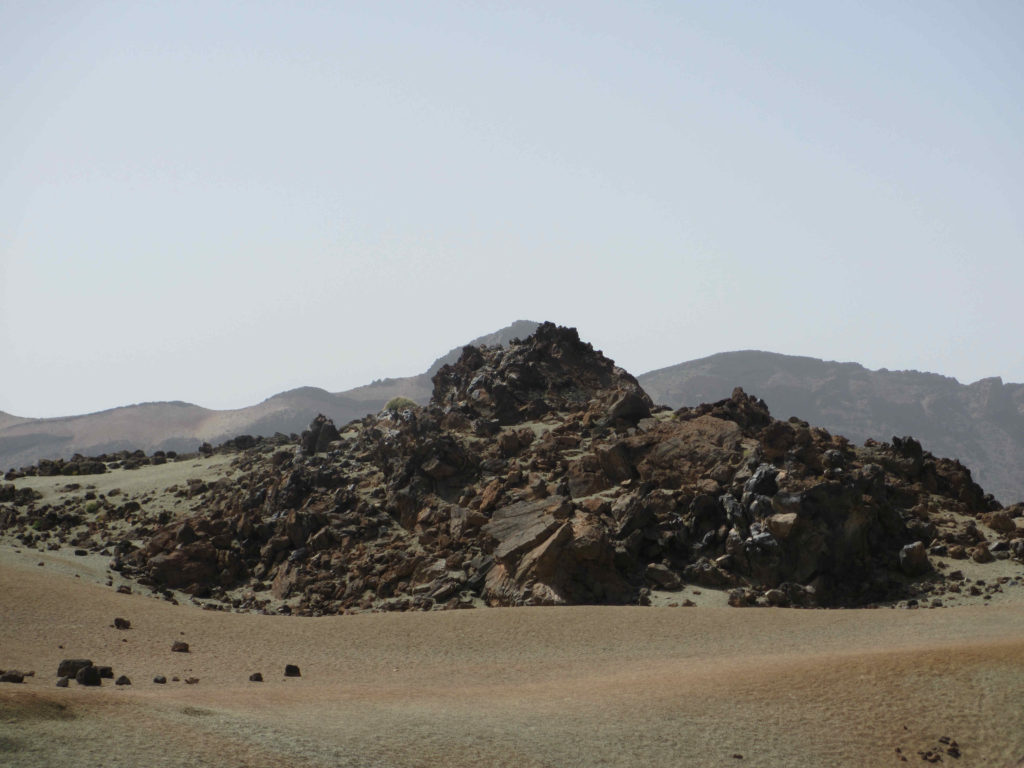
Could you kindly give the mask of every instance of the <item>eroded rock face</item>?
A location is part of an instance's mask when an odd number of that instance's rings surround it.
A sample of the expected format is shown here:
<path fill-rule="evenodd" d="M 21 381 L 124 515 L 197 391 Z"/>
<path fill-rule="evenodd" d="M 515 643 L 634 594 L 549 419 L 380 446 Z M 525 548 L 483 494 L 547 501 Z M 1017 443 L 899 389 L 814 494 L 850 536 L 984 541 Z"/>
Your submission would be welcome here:
<path fill-rule="evenodd" d="M 688 583 L 733 590 L 734 605 L 859 605 L 900 598 L 917 580 L 945 578 L 930 568 L 929 550 L 945 547 L 966 557 L 1024 556 L 1017 511 L 1002 513 L 958 462 L 935 458 L 910 437 L 858 446 L 798 420 L 775 421 L 764 402 L 738 389 L 726 400 L 675 411 L 654 407 L 631 376 L 580 339 L 575 330 L 544 324 L 532 337 L 503 348 L 466 348 L 458 361 L 439 370 L 430 406 L 378 413 L 338 429 L 319 416 L 296 444 L 257 441 L 235 457 L 232 481 L 203 486 L 201 512 L 148 531 L 143 546 L 118 548 L 114 561 L 123 574 L 158 588 L 178 587 L 202 598 L 232 587 L 249 587 L 238 608 L 261 608 L 265 592 L 290 601 L 291 611 L 311 615 L 357 610 L 419 610 L 497 605 L 637 602 L 651 589 L 674 590 Z M 974 520 L 1008 542 L 1001 552 L 990 553 Z M 32 518 L 12 512 L 15 522 Z"/>

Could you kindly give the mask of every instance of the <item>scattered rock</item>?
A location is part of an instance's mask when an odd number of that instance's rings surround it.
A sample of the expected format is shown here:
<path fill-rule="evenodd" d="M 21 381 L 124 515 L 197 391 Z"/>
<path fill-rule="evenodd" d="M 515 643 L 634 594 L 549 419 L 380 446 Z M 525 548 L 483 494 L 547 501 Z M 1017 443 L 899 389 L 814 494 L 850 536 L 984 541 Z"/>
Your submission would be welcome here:
<path fill-rule="evenodd" d="M 69 684 L 69 677 L 59 677 L 56 683 L 56 687 L 66 688 Z"/>
<path fill-rule="evenodd" d="M 286 664 L 284 671 L 284 677 L 300 677 L 301 673 L 299 667 L 296 665 L 290 664 Z"/>
<path fill-rule="evenodd" d="M 171 648 L 172 652 L 186 653 L 190 653 L 189 643 L 182 641 L 174 641 Z"/>
<path fill-rule="evenodd" d="M 86 659 L 65 659 L 60 662 L 57 673 L 58 677 L 65 677 L 72 678 L 76 677 L 78 671 L 86 667 L 93 666 L 93 661 Z"/>
<path fill-rule="evenodd" d="M 249 681 L 254 682 L 263 682 L 263 677 L 261 673 L 256 672 L 249 675 Z M 287 668 L 286 673 L 287 675 Z"/>
<path fill-rule="evenodd" d="M 8 670 L 0 674 L 0 683 L 12 683 L 19 684 L 24 682 L 25 675 L 17 670 Z"/>
<path fill-rule="evenodd" d="M 101 686 L 101 676 L 98 668 L 90 665 L 79 669 L 75 675 L 75 679 L 78 684 L 82 686 Z"/>
<path fill-rule="evenodd" d="M 928 559 L 925 545 L 920 541 L 916 541 L 901 548 L 899 555 L 899 564 L 904 573 L 913 576 L 920 575 L 926 573 L 931 569 L 931 565 Z"/>
<path fill-rule="evenodd" d="M 121 630 L 129 630 L 131 627 L 131 621 L 123 618 L 114 618 L 114 628 Z"/>
<path fill-rule="evenodd" d="M 115 680 L 115 685 L 120 686 L 126 686 L 132 684 L 130 679 L 125 675 L 121 675 Z"/>
<path fill-rule="evenodd" d="M 153 683 L 158 684 L 166 684 L 167 680 L 164 675 L 156 675 L 153 679 Z"/>

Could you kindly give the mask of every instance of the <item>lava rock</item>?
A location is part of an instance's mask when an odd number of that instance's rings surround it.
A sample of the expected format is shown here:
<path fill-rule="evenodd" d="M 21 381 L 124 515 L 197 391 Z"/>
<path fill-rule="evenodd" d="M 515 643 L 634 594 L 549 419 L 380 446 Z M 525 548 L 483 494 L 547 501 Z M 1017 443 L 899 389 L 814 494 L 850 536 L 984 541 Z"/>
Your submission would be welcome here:
<path fill-rule="evenodd" d="M 101 678 L 100 671 L 97 667 L 90 665 L 79 669 L 75 675 L 75 679 L 78 684 L 82 686 L 101 686 Z"/>
<path fill-rule="evenodd" d="M 93 665 L 93 661 L 86 659 L 65 659 L 60 662 L 57 674 L 60 677 L 74 678 L 79 670 Z"/>

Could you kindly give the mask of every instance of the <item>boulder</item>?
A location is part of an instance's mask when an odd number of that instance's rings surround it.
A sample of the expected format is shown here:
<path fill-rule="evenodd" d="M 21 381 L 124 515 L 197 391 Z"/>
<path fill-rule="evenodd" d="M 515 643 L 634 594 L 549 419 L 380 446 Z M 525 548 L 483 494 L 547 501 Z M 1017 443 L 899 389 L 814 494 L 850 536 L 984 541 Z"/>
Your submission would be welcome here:
<path fill-rule="evenodd" d="M 79 670 L 93 665 L 93 661 L 86 659 L 65 659 L 60 662 L 57 673 L 57 677 L 63 677 L 74 678 Z"/>
<path fill-rule="evenodd" d="M 75 675 L 75 679 L 78 684 L 82 686 L 91 686 L 93 687 L 101 685 L 101 676 L 98 668 L 90 665 L 79 669 Z"/>
<path fill-rule="evenodd" d="M 900 567 L 905 574 L 912 576 L 917 576 L 931 571 L 931 565 L 928 559 L 925 545 L 920 541 L 916 541 L 901 548 L 899 554 L 899 563 Z"/>
<path fill-rule="evenodd" d="M 988 527 L 997 532 L 1007 534 L 1015 533 L 1016 529 L 1016 525 L 1014 520 L 1009 513 L 1003 510 L 1000 510 L 989 513 L 983 517 L 983 521 Z"/>
<path fill-rule="evenodd" d="M 793 531 L 798 519 L 798 514 L 791 512 L 787 513 L 777 513 L 770 516 L 767 520 L 768 530 L 778 539 L 783 541 L 789 538 Z"/>
<path fill-rule="evenodd" d="M 497 542 L 494 552 L 494 557 L 499 560 L 509 559 L 522 552 L 533 548 L 551 534 L 560 525 L 560 521 L 551 514 L 551 510 L 559 508 L 560 503 L 545 499 L 540 501 L 522 502 L 507 506 L 495 511 L 489 523 L 483 526 L 482 532 Z"/>
<path fill-rule="evenodd" d="M 970 550 L 970 555 L 973 560 L 978 563 L 983 564 L 996 560 L 987 543 L 981 543 Z"/>
<path fill-rule="evenodd" d="M 670 591 L 676 591 L 682 588 L 683 583 L 679 576 L 662 563 L 651 563 L 647 565 L 644 575 L 647 581 L 659 588 Z"/>

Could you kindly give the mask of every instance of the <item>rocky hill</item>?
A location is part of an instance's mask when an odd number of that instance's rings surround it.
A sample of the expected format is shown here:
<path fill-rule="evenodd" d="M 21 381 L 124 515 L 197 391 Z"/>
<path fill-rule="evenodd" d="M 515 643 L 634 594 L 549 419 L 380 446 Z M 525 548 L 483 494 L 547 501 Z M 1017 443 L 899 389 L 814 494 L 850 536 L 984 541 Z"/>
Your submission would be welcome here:
<path fill-rule="evenodd" d="M 856 363 L 843 363 L 757 351 L 722 353 L 643 374 L 638 380 L 655 401 L 679 408 L 726 397 L 737 385 L 764 398 L 776 415 L 797 417 L 843 435 L 860 444 L 866 439 L 887 440 L 893 435 L 914 434 L 926 449 L 938 455 L 956 457 L 972 469 L 977 480 L 1004 503 L 1024 500 L 1024 384 L 1008 384 L 997 378 L 983 379 L 967 386 L 950 377 L 914 371 L 870 370 Z"/>
<path fill-rule="evenodd" d="M 747 351 L 724 353 L 640 375 L 637 379 L 654 401 L 676 408 L 728 398 L 735 386 L 760 396 L 778 416 L 794 416 L 863 444 L 866 439 L 889 440 L 894 435 L 914 434 L 925 448 L 936 455 L 956 458 L 972 469 L 976 480 L 1006 504 L 1024 499 L 1024 384 L 1004 384 L 998 377 L 964 385 L 949 377 L 913 371 L 873 371 L 855 363 L 841 363 L 763 352 Z M 236 410 L 217 411 L 182 402 L 140 404 L 82 416 L 52 419 L 26 419 L 0 412 L 0 469 L 33 465 L 41 458 L 69 460 L 74 454 L 91 455 L 127 450 L 192 452 L 202 443 L 218 444 L 239 435 L 297 434 L 319 413 L 340 425 L 378 411 L 393 397 L 404 396 L 426 406 L 433 390 L 432 376 L 461 355 L 461 346 L 438 358 L 424 374 L 383 380 L 335 394 L 310 386 L 278 394 L 256 405 Z M 538 323 L 520 320 L 508 327 L 470 342 L 472 346 L 504 345 L 532 334 Z"/>
<path fill-rule="evenodd" d="M 358 610 L 396 610 L 471 607 L 476 601 L 497 605 L 647 602 L 652 591 L 677 591 L 684 583 L 728 590 L 731 605 L 855 606 L 938 597 L 960 589 L 961 573 L 947 570 L 945 560 L 991 561 L 1024 557 L 1024 523 L 1020 508 L 1005 509 L 978 486 L 962 463 L 930 455 L 911 437 L 860 446 L 798 419 L 775 420 L 764 402 L 738 389 L 718 402 L 673 411 L 655 406 L 636 380 L 578 337 L 576 330 L 543 323 L 530 338 L 502 347 L 468 347 L 435 374 L 430 405 L 371 415 L 339 427 L 319 416 L 297 440 L 239 438 L 219 450 L 234 457 L 232 479 L 166 489 L 193 503 L 187 512 L 146 513 L 153 497 L 130 502 L 108 497 L 52 505 L 40 503 L 14 472 L 0 495 L 0 529 L 31 547 L 71 545 L 109 552 L 113 568 L 156 590 L 178 589 L 245 609 L 265 609 L 272 599 L 288 601 L 289 611 L 312 615 Z"/>

